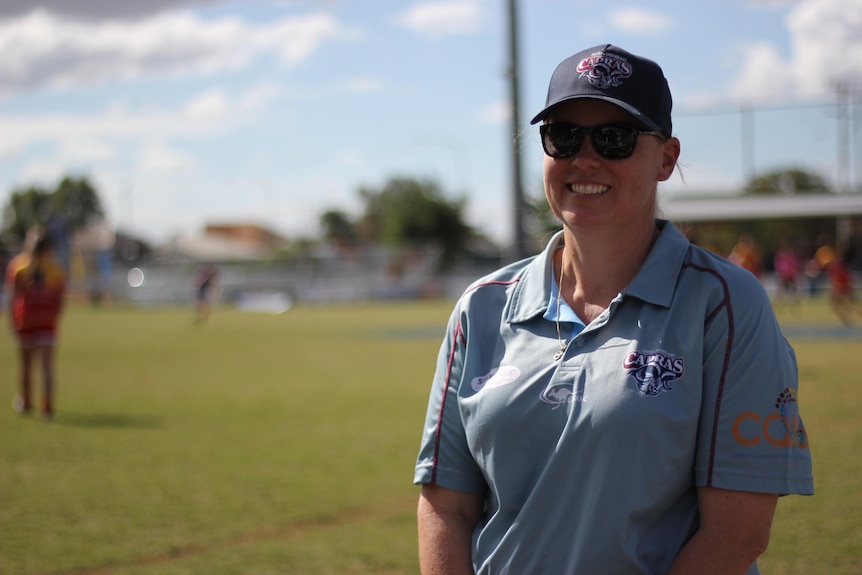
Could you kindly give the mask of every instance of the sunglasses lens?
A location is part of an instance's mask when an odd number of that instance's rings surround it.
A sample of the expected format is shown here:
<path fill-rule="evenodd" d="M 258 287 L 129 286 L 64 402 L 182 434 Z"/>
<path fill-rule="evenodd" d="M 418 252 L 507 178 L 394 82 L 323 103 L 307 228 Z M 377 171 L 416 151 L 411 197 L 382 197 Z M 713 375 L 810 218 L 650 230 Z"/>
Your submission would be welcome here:
<path fill-rule="evenodd" d="M 633 127 L 620 125 L 604 125 L 595 127 L 592 131 L 592 142 L 597 152 L 602 156 L 609 159 L 622 159 L 630 157 L 634 151 L 638 136 L 639 130 Z"/>
<path fill-rule="evenodd" d="M 540 125 L 540 131 L 543 147 L 547 155 L 556 158 L 567 158 L 576 155 L 580 149 L 583 142 L 584 135 L 589 134 L 596 153 L 607 159 L 624 159 L 630 157 L 634 151 L 640 130 L 632 126 L 609 124 L 586 128 L 563 122 Z"/>
<path fill-rule="evenodd" d="M 580 128 L 571 124 L 563 123 L 553 123 L 540 126 L 540 131 L 545 152 L 551 157 L 560 158 L 570 157 L 576 154 L 580 148 L 583 138 L 583 133 Z"/>

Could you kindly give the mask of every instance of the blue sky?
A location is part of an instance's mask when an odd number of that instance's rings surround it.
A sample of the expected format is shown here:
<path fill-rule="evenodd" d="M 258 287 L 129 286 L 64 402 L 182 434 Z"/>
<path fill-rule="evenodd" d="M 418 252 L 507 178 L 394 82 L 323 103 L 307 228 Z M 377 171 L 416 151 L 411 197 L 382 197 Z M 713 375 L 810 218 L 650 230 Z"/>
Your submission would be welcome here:
<path fill-rule="evenodd" d="M 112 223 L 158 243 L 173 236 L 200 234 L 206 223 L 249 222 L 265 225 L 290 237 L 316 234 L 319 215 L 329 208 L 360 212 L 359 188 L 377 187 L 393 176 L 434 178 L 451 197 L 465 197 L 469 222 L 504 244 L 512 239 L 509 84 L 505 74 L 508 65 L 507 0 L 410 0 L 226 1 L 5 0 L 0 8 L 0 200 L 4 205 L 13 189 L 29 185 L 52 187 L 66 174 L 87 175 L 98 188 Z M 660 62 L 674 94 L 674 132 L 682 141 L 682 173 L 660 187 L 662 195 L 730 193 L 751 174 L 791 166 L 817 171 L 836 185 L 859 185 L 862 82 L 862 3 L 857 0 L 655 0 L 648 3 L 600 3 L 575 0 L 519 0 L 521 145 L 526 193 L 541 194 L 541 147 L 529 120 L 543 105 L 549 77 L 559 61 L 582 49 L 609 42 Z M 853 95 L 850 115 L 841 116 L 834 87 L 844 81 Z"/>

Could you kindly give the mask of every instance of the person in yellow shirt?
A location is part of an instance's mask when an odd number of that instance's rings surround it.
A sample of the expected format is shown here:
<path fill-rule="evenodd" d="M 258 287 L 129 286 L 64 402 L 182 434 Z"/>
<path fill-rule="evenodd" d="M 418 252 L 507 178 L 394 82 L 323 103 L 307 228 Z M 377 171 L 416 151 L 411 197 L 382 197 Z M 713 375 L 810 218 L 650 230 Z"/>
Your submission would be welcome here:
<path fill-rule="evenodd" d="M 752 236 L 746 233 L 743 233 L 727 258 L 734 263 L 747 270 L 760 279 L 763 271 L 763 265 L 762 256 Z"/>
<path fill-rule="evenodd" d="M 31 391 L 33 376 L 32 365 L 38 356 L 40 360 L 43 378 L 43 389 L 41 409 L 43 417 L 52 417 L 54 409 L 55 378 L 54 369 L 54 356 L 59 318 L 62 310 L 66 283 L 66 274 L 53 258 L 53 244 L 50 238 L 40 226 L 29 230 L 22 252 L 11 260 L 7 268 L 5 286 L 11 324 L 18 340 L 20 364 L 19 394 L 14 401 L 15 410 L 28 415 L 32 409 L 33 399 Z"/>

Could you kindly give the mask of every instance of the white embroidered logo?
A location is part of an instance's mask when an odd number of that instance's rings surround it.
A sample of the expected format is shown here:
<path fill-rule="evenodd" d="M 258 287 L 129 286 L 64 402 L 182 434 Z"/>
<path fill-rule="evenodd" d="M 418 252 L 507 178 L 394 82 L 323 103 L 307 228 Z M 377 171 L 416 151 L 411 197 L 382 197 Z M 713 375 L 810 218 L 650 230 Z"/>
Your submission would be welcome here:
<path fill-rule="evenodd" d="M 590 84 L 600 89 L 605 90 L 609 88 L 622 86 L 623 80 L 632 75 L 632 66 L 625 58 L 609 53 L 598 52 L 585 58 L 579 63 L 577 70 L 582 77 L 586 76 Z"/>
<path fill-rule="evenodd" d="M 502 386 L 513 382 L 520 376 L 521 372 L 519 368 L 512 366 L 502 366 L 493 369 L 486 375 L 474 378 L 471 382 L 472 389 L 477 392 L 487 387 L 489 388 Z"/>
<path fill-rule="evenodd" d="M 582 393 L 574 393 L 574 381 L 555 384 L 548 386 L 540 396 L 541 401 L 553 405 L 555 410 L 563 405 L 579 402 L 586 402 L 588 397 Z"/>

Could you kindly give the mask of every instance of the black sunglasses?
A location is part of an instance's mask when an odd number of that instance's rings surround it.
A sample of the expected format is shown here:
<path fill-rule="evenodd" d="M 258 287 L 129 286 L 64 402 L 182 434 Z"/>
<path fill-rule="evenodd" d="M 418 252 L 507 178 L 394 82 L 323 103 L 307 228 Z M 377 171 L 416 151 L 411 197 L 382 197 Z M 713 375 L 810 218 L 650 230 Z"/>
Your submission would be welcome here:
<path fill-rule="evenodd" d="M 615 160 L 628 158 L 633 154 L 639 134 L 655 136 L 663 138 L 663 134 L 658 131 L 649 131 L 634 126 L 622 124 L 606 124 L 590 127 L 585 127 L 565 122 L 555 122 L 539 126 L 543 148 L 547 155 L 558 159 L 571 157 L 577 154 L 583 143 L 585 134 L 589 135 L 594 149 L 603 158 Z"/>

